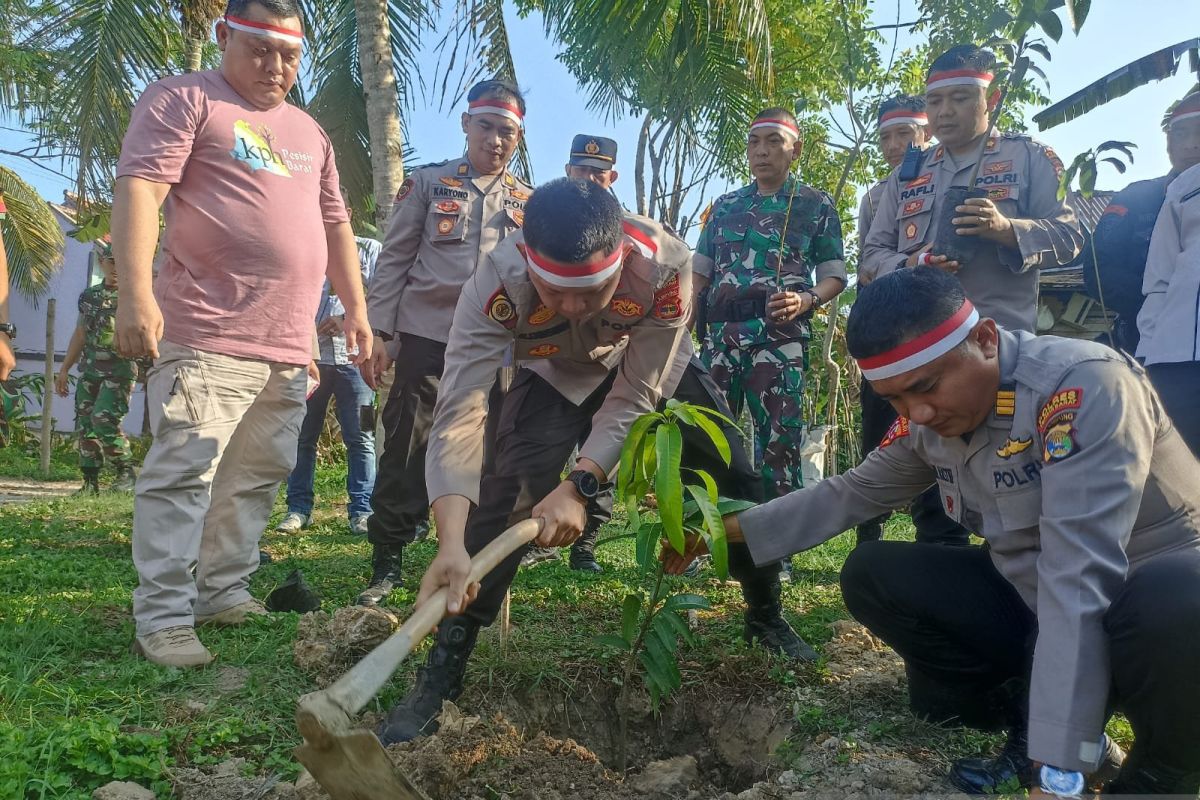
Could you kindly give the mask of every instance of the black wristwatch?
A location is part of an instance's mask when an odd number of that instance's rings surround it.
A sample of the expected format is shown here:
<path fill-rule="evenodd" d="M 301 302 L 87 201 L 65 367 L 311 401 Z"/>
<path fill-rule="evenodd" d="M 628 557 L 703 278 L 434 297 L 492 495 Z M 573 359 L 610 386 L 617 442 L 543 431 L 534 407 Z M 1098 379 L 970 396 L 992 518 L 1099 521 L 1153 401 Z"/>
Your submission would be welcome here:
<path fill-rule="evenodd" d="M 595 499 L 600 492 L 601 486 L 599 479 L 591 472 L 587 470 L 574 470 L 568 474 L 567 479 L 574 485 L 577 492 L 585 501 Z"/>
<path fill-rule="evenodd" d="M 0 324 L 0 333 L 7 334 L 10 341 L 15 341 L 17 334 L 17 330 L 15 324 L 4 322 Z"/>

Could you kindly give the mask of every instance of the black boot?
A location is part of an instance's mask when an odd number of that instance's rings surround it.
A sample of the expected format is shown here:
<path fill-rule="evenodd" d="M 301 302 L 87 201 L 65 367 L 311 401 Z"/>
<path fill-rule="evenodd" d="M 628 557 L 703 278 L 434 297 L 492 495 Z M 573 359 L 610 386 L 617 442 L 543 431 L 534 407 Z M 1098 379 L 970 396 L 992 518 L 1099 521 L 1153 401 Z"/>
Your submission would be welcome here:
<path fill-rule="evenodd" d="M 375 606 L 381 604 L 388 596 L 394 587 L 400 583 L 404 545 L 387 545 L 373 544 L 372 574 L 368 587 L 358 596 L 357 603 L 362 606 Z"/>
<path fill-rule="evenodd" d="M 133 492 L 136 484 L 136 476 L 131 466 L 127 464 L 117 465 L 116 473 L 116 477 L 113 483 L 110 487 L 110 491 L 114 492 L 125 493 Z"/>
<path fill-rule="evenodd" d="M 1027 756 L 1028 741 L 1026 724 L 1023 723 L 1010 729 L 1007 740 L 999 755 L 992 759 L 976 758 L 959 759 L 952 764 L 949 775 L 950 782 L 963 793 L 975 795 L 993 794 L 1015 791 L 1017 787 L 1028 788 L 1033 780 L 1033 763 Z"/>
<path fill-rule="evenodd" d="M 571 547 L 569 562 L 570 569 L 580 571 L 599 573 L 603 572 L 603 568 L 595 559 L 594 551 L 600 528 L 591 529 L 591 525 Z"/>
<path fill-rule="evenodd" d="M 856 529 L 856 545 L 860 545 L 867 541 L 876 541 L 881 539 L 883 534 L 883 523 L 887 521 L 888 515 L 883 515 L 858 525 Z"/>
<path fill-rule="evenodd" d="M 83 477 L 83 483 L 81 487 L 74 492 L 72 496 L 86 496 L 99 494 L 99 480 L 100 468 L 96 467 L 83 467 L 81 470 Z"/>
<path fill-rule="evenodd" d="M 378 732 L 379 740 L 386 746 L 433 734 L 438 726 L 436 719 L 445 700 L 453 701 L 461 695 L 467 662 L 475 645 L 480 624 L 464 615 L 445 618 L 440 624 L 436 643 L 429 653 L 424 666 L 419 668 L 413 688 L 388 714 Z"/>
<path fill-rule="evenodd" d="M 1033 763 L 1028 756 L 1028 683 L 1024 679 L 1014 678 L 985 693 L 984 706 L 995 710 L 995 716 L 1003 720 L 1008 732 L 1008 737 L 1000 753 L 994 758 L 973 758 L 959 759 L 952 764 L 948 778 L 955 787 L 968 794 L 989 794 L 1029 787 L 1033 781 Z"/>
<path fill-rule="evenodd" d="M 778 578 L 765 580 L 757 577 L 742 583 L 742 590 L 747 606 L 743 636 L 748 645 L 757 640 L 760 646 L 770 651 L 800 661 L 816 661 L 819 656 L 791 627 L 783 617 L 780 599 L 781 587 Z"/>

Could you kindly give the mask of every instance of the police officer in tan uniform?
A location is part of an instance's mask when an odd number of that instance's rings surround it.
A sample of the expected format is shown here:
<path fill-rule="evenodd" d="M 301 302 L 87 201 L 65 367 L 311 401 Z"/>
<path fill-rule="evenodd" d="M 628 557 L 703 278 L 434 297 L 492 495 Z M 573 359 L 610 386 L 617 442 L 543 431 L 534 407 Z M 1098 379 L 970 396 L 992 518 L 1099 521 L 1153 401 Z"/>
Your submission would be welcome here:
<path fill-rule="evenodd" d="M 517 88 L 506 81 L 490 80 L 475 85 L 468 93 L 468 108 L 461 118 L 467 142 L 465 156 L 416 170 L 400 186 L 367 300 L 369 320 L 378 338 L 375 356 L 364 368 L 364 376 L 373 389 L 395 360 L 396 372 L 383 412 L 385 443 L 372 496 L 368 538 L 373 547 L 370 586 L 359 596 L 359 604 L 375 605 L 383 601 L 399 579 L 404 547 L 412 542 L 429 516 L 424 474 L 425 451 L 455 304 L 464 285 L 480 261 L 523 223 L 524 207 L 532 188 L 506 169 L 522 137 L 525 103 Z"/>
<path fill-rule="evenodd" d="M 1123 755 L 1102 733 L 1112 704 L 1127 716 L 1136 738 L 1110 793 L 1195 795 L 1200 787 L 1200 505 L 1199 466 L 1174 427 L 1141 367 L 1129 357 L 1096 343 L 1008 331 L 975 310 L 956 282 L 940 271 L 922 268 L 884 276 L 863 290 L 848 322 L 847 346 L 877 390 L 902 414 L 879 448 L 851 471 L 727 520 L 731 538 L 745 540 L 758 564 L 815 546 L 863 519 L 899 504 L 935 484 L 947 512 L 984 536 L 988 547 L 944 547 L 897 541 L 866 542 L 849 556 L 840 579 L 849 612 L 894 648 L 906 660 L 911 703 L 917 713 L 979 727 L 1009 726 L 1009 742 L 998 759 L 959 761 L 950 774 L 955 786 L 972 793 L 994 792 L 1012 778 L 1062 797 L 1082 796 L 1086 774 L 1111 777 Z"/>
<path fill-rule="evenodd" d="M 940 143 L 928 151 L 917 176 L 902 181 L 898 173 L 889 176 L 864 245 L 859 275 L 865 282 L 900 268 L 925 264 L 956 273 L 971 301 L 984 313 L 1010 329 L 1034 332 L 1037 308 L 1038 269 L 1069 264 L 1083 248 L 1083 234 L 1072 210 L 1056 197 L 1062 165 L 1053 150 L 1023 135 L 998 133 L 988 129 L 989 109 L 999 98 L 990 92 L 995 59 L 989 51 L 966 45 L 954 47 L 933 62 L 926 80 L 926 109 L 932 131 Z M 939 239 L 941 199 L 952 186 L 966 186 L 975 170 L 980 144 L 985 146 L 973 186 L 987 191 L 987 197 L 969 198 L 951 221 L 959 235 L 981 239 L 979 250 L 967 263 L 959 263 L 934 249 Z"/>
<path fill-rule="evenodd" d="M 422 581 L 420 604 L 441 586 L 449 587 L 448 618 L 441 622 L 436 643 L 409 694 L 389 714 L 379 734 L 385 745 L 431 733 L 444 699 L 456 699 L 480 627 L 492 623 L 521 558 L 517 551 L 484 578 L 476 596 L 466 586 L 470 558 L 514 521 L 533 516 L 546 520 L 537 545 L 559 547 L 578 537 L 586 525 L 589 508 L 616 467 L 623 443 L 633 421 L 671 396 L 726 411 L 713 397 L 713 381 L 690 364 L 693 352 L 686 323 L 690 304 L 692 254 L 685 243 L 648 218 L 623 214 L 615 198 L 594 183 L 563 178 L 540 187 L 529 202 L 526 228 L 491 254 L 465 287 L 456 311 L 427 459 L 427 478 L 440 548 Z M 730 572 L 742 582 L 748 605 L 746 633 L 776 650 L 788 646 L 808 659 L 817 657 L 781 618 L 776 567 L 755 569 L 744 547 L 730 549 Z M 724 426 L 732 458 L 728 466 L 706 437 L 685 437 L 683 464 L 711 472 L 723 496 L 746 498 L 761 490 L 761 477 L 750 467 L 735 426 Z M 494 461 L 485 468 L 483 454 L 491 375 L 510 346 L 520 367 L 499 411 Z M 563 465 L 586 428 L 591 428 L 566 479 L 561 479 Z"/>
<path fill-rule="evenodd" d="M 919 171 L 923 152 L 929 147 L 930 137 L 924 96 L 898 95 L 883 102 L 878 113 L 878 132 L 880 147 L 886 161 L 893 171 L 899 170 L 901 179 L 911 171 Z M 938 493 L 932 488 L 915 500 L 909 508 L 918 541 L 960 545 L 969 543 L 969 531 L 943 513 Z M 895 409 L 872 390 L 869 382 L 864 377 L 860 386 L 862 452 L 864 456 L 876 447 L 896 418 Z M 858 234 L 860 245 L 866 240 L 887 180 L 883 179 L 868 189 L 861 200 L 858 218 Z M 856 540 L 860 542 L 880 539 L 888 513 L 860 525 L 856 528 Z M 859 281 L 863 286 L 870 282 L 870 277 L 860 272 Z"/>

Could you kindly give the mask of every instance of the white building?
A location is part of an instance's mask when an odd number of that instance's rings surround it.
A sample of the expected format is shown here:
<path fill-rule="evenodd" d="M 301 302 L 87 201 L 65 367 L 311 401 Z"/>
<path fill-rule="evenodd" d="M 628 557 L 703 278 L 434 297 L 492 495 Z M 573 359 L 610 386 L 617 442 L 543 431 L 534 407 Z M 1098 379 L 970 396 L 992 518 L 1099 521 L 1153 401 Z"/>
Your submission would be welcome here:
<path fill-rule="evenodd" d="M 48 299 L 56 299 L 53 349 L 55 356 L 54 373 L 58 371 L 77 323 L 79 294 L 87 287 L 102 280 L 102 275 L 91 244 L 82 243 L 66 235 L 63 264 L 51 280 L 46 294 L 34 303 L 15 291 L 10 292 L 9 307 L 10 321 L 17 327 L 17 339 L 14 346 L 17 363 L 14 375 L 29 373 L 43 373 L 45 369 Z M 65 432 L 74 431 L 74 392 L 64 399 L 54 394 L 52 408 L 55 430 Z M 145 405 L 143 384 L 135 384 L 129 412 L 123 426 L 127 433 L 138 435 L 142 433 Z M 67 196 L 63 205 L 48 203 L 65 234 L 69 234 L 77 226 L 71 197 Z M 42 403 L 39 399 L 28 403 L 27 413 L 40 415 Z"/>

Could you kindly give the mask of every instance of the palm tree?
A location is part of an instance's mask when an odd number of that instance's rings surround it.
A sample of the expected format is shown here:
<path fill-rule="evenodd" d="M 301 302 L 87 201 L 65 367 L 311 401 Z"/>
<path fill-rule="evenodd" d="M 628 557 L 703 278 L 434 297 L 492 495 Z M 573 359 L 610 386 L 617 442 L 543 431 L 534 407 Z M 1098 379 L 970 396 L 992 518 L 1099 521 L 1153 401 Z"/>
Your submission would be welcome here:
<path fill-rule="evenodd" d="M 399 97 L 395 72 L 392 65 L 391 33 L 388 0 L 355 0 L 356 31 L 358 39 L 359 65 L 369 138 L 376 227 L 383 230 L 394 199 L 404 175 L 399 109 Z"/>
<path fill-rule="evenodd" d="M 64 244 L 63 232 L 48 205 L 31 185 L 22 180 L 13 170 L 0 165 L 0 188 L 8 212 L 2 223 L 5 253 L 7 257 L 10 286 L 27 298 L 34 299 L 44 294 L 53 275 L 62 264 Z"/>
<path fill-rule="evenodd" d="M 185 72 L 194 72 L 201 70 L 205 46 L 210 42 L 210 34 L 217 19 L 221 17 L 226 4 L 225 0 L 172 0 L 172 5 L 180 17 L 184 39 L 183 59 Z"/>

